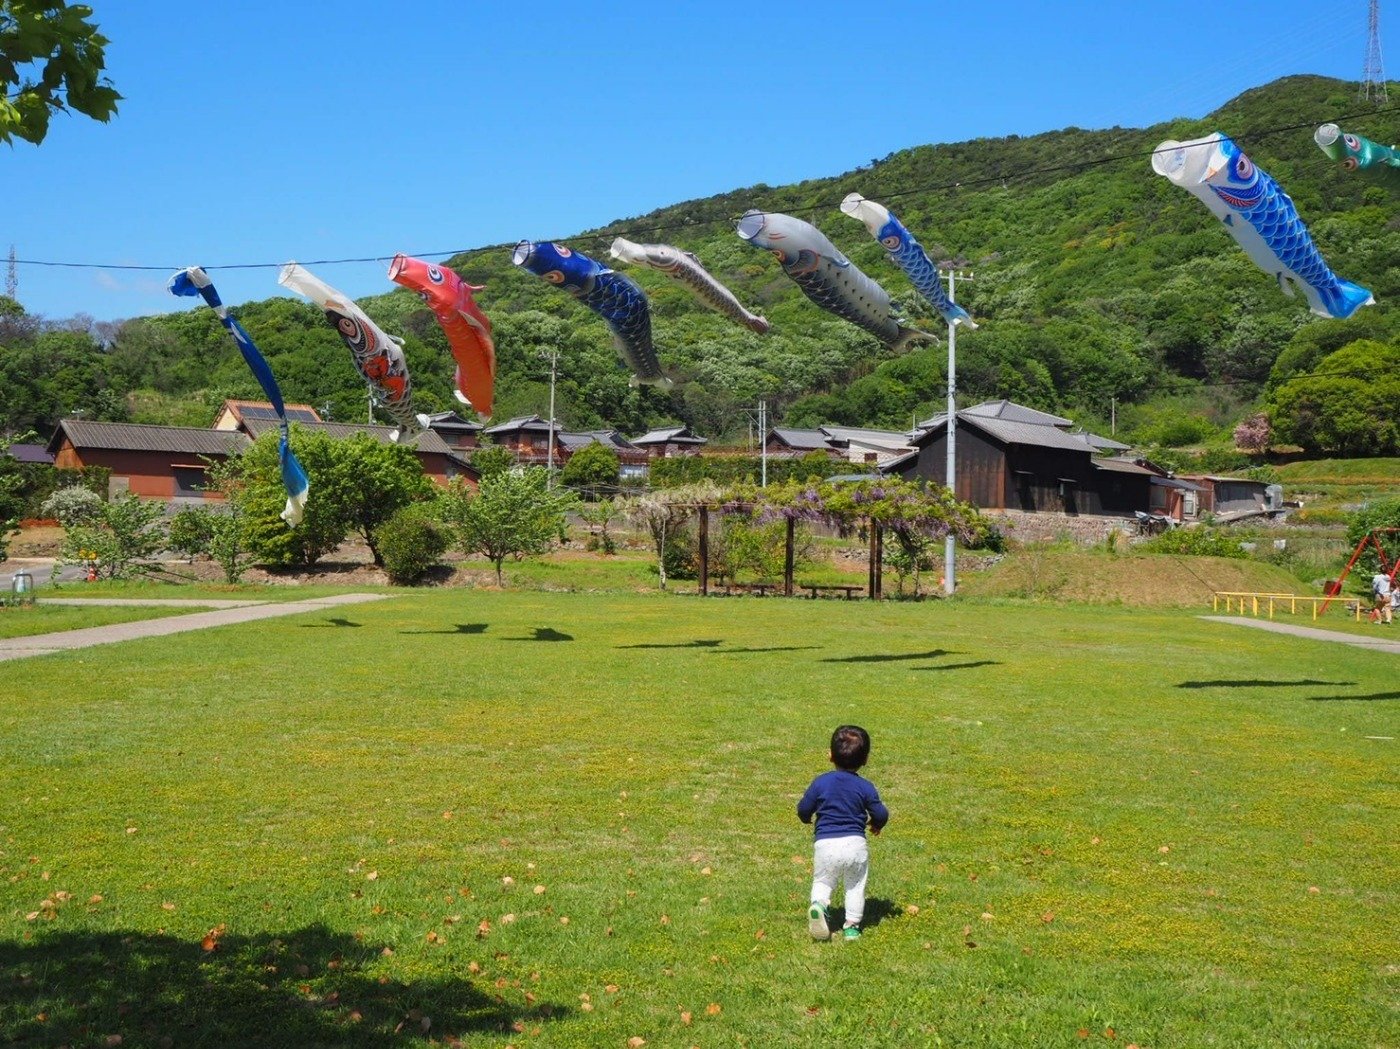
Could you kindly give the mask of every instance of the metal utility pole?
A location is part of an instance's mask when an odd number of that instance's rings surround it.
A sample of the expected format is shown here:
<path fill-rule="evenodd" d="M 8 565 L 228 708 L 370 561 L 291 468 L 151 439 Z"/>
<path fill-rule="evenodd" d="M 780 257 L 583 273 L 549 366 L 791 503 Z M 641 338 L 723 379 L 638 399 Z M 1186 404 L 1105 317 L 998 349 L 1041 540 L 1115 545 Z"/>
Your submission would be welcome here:
<path fill-rule="evenodd" d="M 547 448 L 547 487 L 552 487 L 554 468 L 555 430 L 555 393 L 557 374 L 557 362 L 559 354 L 557 349 L 540 350 L 540 358 L 547 359 L 550 363 L 549 430 Z"/>
<path fill-rule="evenodd" d="M 1374 103 L 1379 106 L 1388 104 L 1388 91 L 1383 66 L 1379 25 L 1379 0 L 1370 0 L 1368 24 L 1368 42 L 1359 95 L 1361 101 Z"/>
<path fill-rule="evenodd" d="M 9 250 L 6 280 L 6 296 L 17 302 L 18 286 L 16 249 L 12 243 Z"/>
<path fill-rule="evenodd" d="M 759 400 L 759 429 L 761 472 L 761 487 L 766 488 L 767 472 L 767 449 L 766 445 L 767 417 L 766 400 Z"/>
<path fill-rule="evenodd" d="M 956 498 L 956 323 L 949 322 L 948 328 L 947 398 L 946 411 L 946 460 L 945 475 L 946 485 Z M 951 597 L 955 590 L 955 541 L 951 531 L 945 539 L 944 594 Z M 956 270 L 948 269 L 948 289 L 950 301 L 955 301 Z M 974 279 L 972 273 L 963 274 L 963 280 Z"/>

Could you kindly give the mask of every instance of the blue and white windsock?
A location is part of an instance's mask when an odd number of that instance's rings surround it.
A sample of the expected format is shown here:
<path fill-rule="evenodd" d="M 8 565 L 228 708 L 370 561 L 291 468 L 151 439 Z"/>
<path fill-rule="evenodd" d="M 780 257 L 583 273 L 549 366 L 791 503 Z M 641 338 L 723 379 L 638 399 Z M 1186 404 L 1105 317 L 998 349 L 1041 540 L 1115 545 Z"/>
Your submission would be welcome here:
<path fill-rule="evenodd" d="M 952 302 L 944 288 L 936 267 L 919 243 L 888 209 L 853 192 L 846 196 L 839 207 L 842 212 L 862 222 L 887 251 L 890 257 L 906 274 L 916 289 L 950 325 L 963 323 L 971 329 L 978 328 L 966 310 Z"/>
<path fill-rule="evenodd" d="M 229 313 L 221 301 L 207 273 L 200 267 L 190 267 L 173 275 L 168 284 L 170 291 L 177 296 L 199 296 L 212 308 L 237 345 L 242 355 L 280 418 L 279 459 L 282 479 L 287 496 L 285 509 L 280 516 L 292 528 L 302 521 L 309 485 L 307 475 L 289 447 L 289 426 L 280 389 L 267 362 L 248 334 Z"/>

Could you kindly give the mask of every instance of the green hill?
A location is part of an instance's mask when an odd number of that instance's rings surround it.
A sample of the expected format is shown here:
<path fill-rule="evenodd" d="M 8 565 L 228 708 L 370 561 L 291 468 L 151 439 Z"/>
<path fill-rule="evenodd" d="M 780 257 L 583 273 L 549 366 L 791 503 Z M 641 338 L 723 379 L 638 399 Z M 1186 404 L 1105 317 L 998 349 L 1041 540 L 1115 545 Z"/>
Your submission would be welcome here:
<path fill-rule="evenodd" d="M 1204 119 L 1173 121 L 1145 129 L 1068 130 L 905 149 L 853 172 L 783 187 L 757 185 L 675 205 L 568 238 L 570 246 L 604 260 L 613 235 L 672 243 L 694 252 L 710 270 L 774 325 L 767 337 L 749 333 L 707 310 L 660 273 L 630 271 L 652 298 L 656 342 L 664 365 L 684 381 L 669 393 L 630 387 L 602 322 L 557 289 L 511 264 L 509 245 L 460 254 L 449 265 L 483 290 L 477 297 L 495 325 L 499 365 L 496 418 L 545 409 L 548 397 L 538 351 L 560 348 L 559 416 L 571 427 L 615 426 L 632 433 L 664 420 L 684 420 L 710 435 L 743 433 L 746 407 L 765 396 L 791 424 L 825 421 L 903 427 L 941 399 L 946 351 L 940 344 L 894 359 L 868 335 L 808 303 L 770 256 L 738 240 L 731 220 L 749 207 L 790 212 L 814 222 L 897 299 L 910 322 L 940 333 L 944 328 L 860 224 L 838 213 L 836 204 L 852 189 L 890 205 L 936 259 L 952 258 L 976 272 L 958 293 L 982 327 L 959 336 L 959 388 L 966 401 L 1002 395 L 1104 426 L 1113 400 L 1129 423 L 1191 411 L 1225 424 L 1266 380 L 1281 354 L 1285 370 L 1305 370 L 1319 359 L 1316 351 L 1364 336 L 1389 343 L 1400 337 L 1392 302 L 1400 288 L 1400 234 L 1390 196 L 1328 161 L 1312 142 L 1312 128 L 1357 110 L 1354 84 L 1299 75 L 1247 92 Z M 198 421 L 224 395 L 256 392 L 237 353 L 208 310 L 126 322 L 103 353 L 83 348 L 84 335 L 50 332 L 5 355 L 0 427 L 47 426 L 73 403 L 90 402 L 89 415 L 117 417 L 134 402 L 143 421 Z M 1218 129 L 1232 136 L 1289 191 L 1334 270 L 1373 289 L 1379 304 L 1347 322 L 1311 319 L 1300 299 L 1286 299 L 1197 201 L 1151 172 L 1147 152 L 1163 139 L 1196 136 Z M 340 341 L 312 307 L 292 300 L 274 299 L 240 306 L 237 314 L 265 352 L 289 400 L 329 405 L 335 418 L 362 418 L 365 392 Z M 427 410 L 450 407 L 451 362 L 441 332 L 416 297 L 396 289 L 360 303 L 386 330 L 403 335 L 419 398 Z M 1380 141 L 1400 137 L 1394 111 L 1344 123 Z M 61 392 L 44 391 L 23 376 L 37 356 Z"/>

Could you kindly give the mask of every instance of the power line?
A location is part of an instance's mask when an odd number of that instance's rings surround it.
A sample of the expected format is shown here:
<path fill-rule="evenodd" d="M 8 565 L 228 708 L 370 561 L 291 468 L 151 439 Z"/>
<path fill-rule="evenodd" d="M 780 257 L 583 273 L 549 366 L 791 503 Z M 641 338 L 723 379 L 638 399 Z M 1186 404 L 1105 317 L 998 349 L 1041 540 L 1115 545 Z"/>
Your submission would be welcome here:
<path fill-rule="evenodd" d="M 938 193 L 997 184 L 1004 185 L 1010 180 L 1088 169 L 1121 162 L 1148 158 L 1171 150 L 1154 149 L 1115 154 L 1088 160 L 1079 160 L 983 177 L 920 185 L 902 189 L 882 191 L 882 199 L 897 199 L 917 194 Z M 730 219 L 705 219 L 620 228 L 620 233 L 611 225 L 602 227 L 614 232 L 583 234 L 551 239 L 557 242 L 586 240 L 600 241 L 619 235 L 631 237 L 680 229 L 698 229 L 734 221 Z M 175 272 L 183 267 L 176 265 L 108 264 L 85 262 L 15 259 L 15 264 L 56 268 Z M 1315 127 L 1318 121 L 1311 120 L 1252 132 L 1234 138 L 1238 142 L 1248 143 L 1288 132 Z M 512 242 L 482 245 L 454 250 L 410 253 L 419 258 L 448 258 L 459 254 L 511 248 Z M 1336 123 L 1373 119 L 1378 116 L 1400 112 L 1400 106 L 1373 108 L 1330 118 Z M 310 260 L 302 265 L 324 266 L 391 261 L 392 255 Z M 279 268 L 286 263 L 280 262 L 205 265 L 207 271 Z M 789 208 L 795 212 L 815 212 L 838 207 L 841 201 L 834 199 L 828 202 Z"/>

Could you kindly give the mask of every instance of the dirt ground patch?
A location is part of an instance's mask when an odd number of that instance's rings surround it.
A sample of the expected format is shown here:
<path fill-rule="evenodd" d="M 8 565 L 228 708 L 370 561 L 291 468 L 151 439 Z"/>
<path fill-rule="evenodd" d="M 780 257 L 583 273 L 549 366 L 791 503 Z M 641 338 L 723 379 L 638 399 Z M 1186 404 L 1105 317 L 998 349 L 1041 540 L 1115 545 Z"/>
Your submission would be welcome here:
<path fill-rule="evenodd" d="M 37 558 L 58 556 L 64 534 L 63 528 L 57 525 L 35 525 L 22 527 L 19 532 L 10 538 L 8 549 L 9 556 L 13 558 Z"/>

